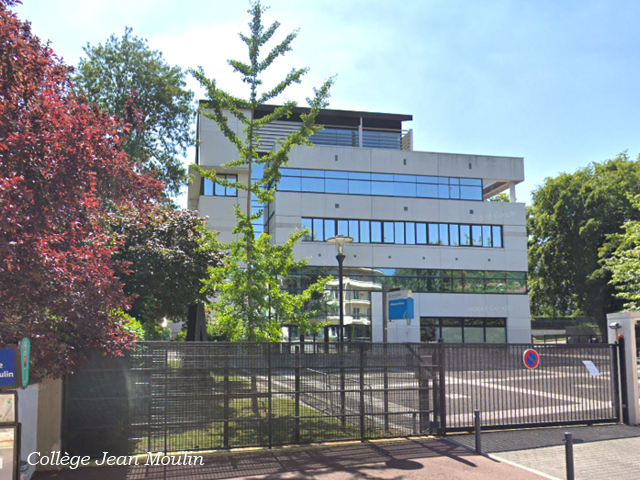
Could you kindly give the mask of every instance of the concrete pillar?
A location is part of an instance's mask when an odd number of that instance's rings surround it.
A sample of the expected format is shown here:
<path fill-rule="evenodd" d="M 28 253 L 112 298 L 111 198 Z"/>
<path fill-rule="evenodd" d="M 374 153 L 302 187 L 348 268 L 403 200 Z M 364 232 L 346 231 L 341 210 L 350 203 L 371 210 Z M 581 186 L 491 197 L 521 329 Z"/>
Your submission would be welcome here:
<path fill-rule="evenodd" d="M 515 202 L 517 201 L 516 196 L 515 183 L 511 182 L 510 185 L 509 192 L 510 202 Z"/>
<path fill-rule="evenodd" d="M 17 398 L 18 420 L 21 424 L 20 460 L 26 461 L 29 454 L 36 451 L 37 447 L 39 403 L 39 384 L 31 384 L 26 389 L 17 389 Z M 22 474 L 21 479 L 29 479 L 35 471 L 35 466 L 29 466 L 27 471 Z"/>
<path fill-rule="evenodd" d="M 63 382 L 60 378 L 55 380 L 49 379 L 43 379 L 40 385 L 39 399 L 37 407 L 38 417 L 37 451 L 43 452 L 60 451 L 62 447 L 61 442 L 63 399 Z M 47 467 L 38 466 L 38 469 L 47 469 Z"/>
<path fill-rule="evenodd" d="M 626 374 L 627 386 L 627 399 L 622 400 L 628 405 L 629 413 L 629 422 L 632 426 L 640 424 L 640 391 L 638 377 L 637 354 L 637 342 L 635 330 L 636 324 L 640 322 L 640 312 L 622 312 L 607 315 L 607 322 L 610 327 L 614 324 L 618 324 L 619 328 L 608 328 L 608 339 L 609 343 L 615 343 L 619 333 L 625 338 L 625 357 L 627 370 Z"/>
<path fill-rule="evenodd" d="M 364 118 L 360 117 L 359 130 L 358 128 L 359 147 L 362 148 L 363 144 L 363 119 Z"/>

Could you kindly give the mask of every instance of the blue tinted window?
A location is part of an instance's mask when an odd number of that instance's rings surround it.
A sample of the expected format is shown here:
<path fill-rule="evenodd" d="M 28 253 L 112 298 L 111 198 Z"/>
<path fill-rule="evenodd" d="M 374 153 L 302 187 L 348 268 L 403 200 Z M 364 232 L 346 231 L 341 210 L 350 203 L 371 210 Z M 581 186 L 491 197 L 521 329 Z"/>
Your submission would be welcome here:
<path fill-rule="evenodd" d="M 359 232 L 359 224 L 358 220 L 350 220 L 349 223 L 349 236 L 353 238 L 355 243 L 356 242 L 360 242 L 359 237 L 360 239 Z"/>
<path fill-rule="evenodd" d="M 348 182 L 347 180 L 337 179 L 325 179 L 325 193 L 334 193 L 347 194 L 349 193 Z"/>
<path fill-rule="evenodd" d="M 449 197 L 449 187 L 448 185 L 444 185 L 440 184 L 442 185 L 438 185 L 438 198 L 444 199 L 448 199 Z"/>
<path fill-rule="evenodd" d="M 225 187 L 217 183 L 215 185 L 214 195 L 219 196 L 225 196 Z"/>
<path fill-rule="evenodd" d="M 349 194 L 363 194 L 367 195 L 371 194 L 371 182 L 369 181 L 353 180 L 349 180 Z"/>
<path fill-rule="evenodd" d="M 460 198 L 464 200 L 482 200 L 482 191 L 481 187 L 461 186 L 460 189 Z"/>
<path fill-rule="evenodd" d="M 414 175 L 395 174 L 394 173 L 393 178 L 395 182 L 406 182 L 415 183 L 416 181 L 416 176 Z"/>
<path fill-rule="evenodd" d="M 482 187 L 482 180 L 480 179 L 460 178 L 460 184 L 463 185 L 478 186 Z"/>
<path fill-rule="evenodd" d="M 371 242 L 374 243 L 382 243 L 382 223 L 379 221 L 372 221 L 371 224 Z"/>
<path fill-rule="evenodd" d="M 417 244 L 426 244 L 427 242 L 427 228 L 425 223 L 420 223 L 416 224 L 416 240 Z"/>
<path fill-rule="evenodd" d="M 370 229 L 370 222 L 368 221 L 360 221 L 360 241 L 363 243 L 367 243 L 371 242 Z"/>
<path fill-rule="evenodd" d="M 348 175 L 349 179 L 366 180 L 371 180 L 371 173 L 365 172 L 348 172 Z"/>
<path fill-rule="evenodd" d="M 450 225 L 449 226 L 449 235 L 450 245 L 453 246 L 458 246 L 459 244 L 459 225 L 457 224 L 452 224 Z"/>
<path fill-rule="evenodd" d="M 502 248 L 502 228 L 499 226 L 493 226 L 492 229 L 492 235 L 493 247 L 498 248 Z"/>
<path fill-rule="evenodd" d="M 450 197 L 448 198 L 455 199 L 460 199 L 460 187 L 458 186 L 451 186 L 449 187 L 449 191 Z"/>
<path fill-rule="evenodd" d="M 452 185 L 459 185 L 460 183 L 460 179 L 458 178 L 449 178 L 449 184 Z"/>
<path fill-rule="evenodd" d="M 398 244 L 405 244 L 405 226 L 404 222 L 395 222 L 395 243 Z"/>
<path fill-rule="evenodd" d="M 336 236 L 336 221 L 332 219 L 331 220 L 327 219 L 326 218 L 324 222 L 325 236 L 325 240 Z"/>
<path fill-rule="evenodd" d="M 301 180 L 301 187 L 302 191 L 309 192 L 317 192 L 321 193 L 324 192 L 324 179 L 318 178 L 307 178 L 303 177 Z"/>
<path fill-rule="evenodd" d="M 449 245 L 449 231 L 448 224 L 440 224 L 439 228 L 440 244 L 443 245 Z"/>
<path fill-rule="evenodd" d="M 299 177 L 295 177 L 283 176 L 278 184 L 278 190 L 285 191 L 301 191 L 301 180 Z"/>
<path fill-rule="evenodd" d="M 300 169 L 286 168 L 281 168 L 280 171 L 284 177 L 284 175 L 291 176 L 300 176 Z"/>
<path fill-rule="evenodd" d="M 477 225 L 473 225 L 472 228 L 472 245 L 475 246 L 482 246 L 482 230 L 481 226 Z"/>
<path fill-rule="evenodd" d="M 384 243 L 394 243 L 394 222 L 384 222 Z"/>
<path fill-rule="evenodd" d="M 324 235 L 324 223 L 322 219 L 313 219 L 313 237 L 314 241 L 325 241 L 326 239 Z"/>
<path fill-rule="evenodd" d="M 428 198 L 438 198 L 438 186 L 433 184 L 417 184 L 417 197 Z"/>
<path fill-rule="evenodd" d="M 467 246 L 471 245 L 471 233 L 470 226 L 468 225 L 460 225 L 460 245 L 463 246 Z"/>
<path fill-rule="evenodd" d="M 378 181 L 393 182 L 394 177 L 393 174 L 373 173 L 371 175 L 371 179 L 375 181 Z"/>
<path fill-rule="evenodd" d="M 405 243 L 409 245 L 412 245 L 416 243 L 416 236 L 415 223 L 413 222 L 406 222 L 405 225 Z"/>
<path fill-rule="evenodd" d="M 204 178 L 202 179 L 203 183 L 203 195 L 213 195 L 213 182 L 209 179 Z"/>
<path fill-rule="evenodd" d="M 350 236 L 349 235 L 349 225 L 348 220 L 339 220 L 337 221 L 338 225 L 338 232 L 337 230 L 338 235 Z"/>
<path fill-rule="evenodd" d="M 490 247 L 492 246 L 491 231 L 491 226 L 483 226 L 482 228 L 483 246 L 486 247 Z"/>
<path fill-rule="evenodd" d="M 372 195 L 390 196 L 394 196 L 394 183 L 390 182 L 372 181 L 372 189 L 371 191 Z"/>
<path fill-rule="evenodd" d="M 308 229 L 310 234 L 303 236 L 302 240 L 305 241 L 311 241 L 313 238 L 313 233 L 312 231 L 313 227 L 313 223 L 312 219 L 308 218 L 302 218 L 302 229 Z"/>
<path fill-rule="evenodd" d="M 417 176 L 416 179 L 418 183 L 438 184 L 438 177 L 428 176 Z"/>
<path fill-rule="evenodd" d="M 340 171 L 333 171 L 329 170 L 331 171 L 325 171 L 325 178 L 330 178 L 347 179 L 348 177 L 348 172 Z"/>
<path fill-rule="evenodd" d="M 416 197 L 416 183 L 394 183 L 394 195 L 400 197 Z"/>
<path fill-rule="evenodd" d="M 438 224 L 428 224 L 428 240 L 429 244 L 434 245 L 435 245 L 439 244 L 439 228 Z"/>
<path fill-rule="evenodd" d="M 300 171 L 300 175 L 304 177 L 309 177 L 324 178 L 325 175 L 324 170 L 319 170 L 301 169 Z"/>

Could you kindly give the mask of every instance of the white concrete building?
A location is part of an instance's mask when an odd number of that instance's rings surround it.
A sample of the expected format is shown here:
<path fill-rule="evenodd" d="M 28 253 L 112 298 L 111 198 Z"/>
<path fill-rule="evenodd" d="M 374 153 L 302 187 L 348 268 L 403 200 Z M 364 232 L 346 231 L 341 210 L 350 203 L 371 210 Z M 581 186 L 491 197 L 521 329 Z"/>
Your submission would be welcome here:
<path fill-rule="evenodd" d="M 412 130 L 403 130 L 403 123 L 413 119 L 410 115 L 331 110 L 323 110 L 316 121 L 326 128 L 312 138 L 315 148 L 296 147 L 291 154 L 273 203 L 266 208 L 262 226 L 276 243 L 284 243 L 292 230 L 306 227 L 312 233 L 296 247 L 296 255 L 308 258 L 308 268 L 294 273 L 286 280 L 292 288 L 302 288 L 319 274 L 332 273 L 337 286 L 337 264 L 334 247 L 325 241 L 338 233 L 354 237 L 354 243 L 345 246 L 345 340 L 383 340 L 382 314 L 382 287 L 412 289 L 415 302 L 414 320 L 389 322 L 388 339 L 392 342 L 444 341 L 449 342 L 531 342 L 529 299 L 526 288 L 527 257 L 525 204 L 515 202 L 515 185 L 524 180 L 523 158 L 413 151 Z M 209 228 L 220 232 L 221 242 L 233 240 L 233 204 L 246 205 L 244 194 L 197 177 L 189 189 L 189 208 L 209 217 Z M 204 168 L 215 168 L 219 174 L 246 180 L 247 169 L 220 169 L 220 165 L 237 157 L 235 149 L 212 121 L 200 116 L 197 128 L 199 145 L 195 162 Z M 303 109 L 297 109 L 290 120 L 278 122 L 261 131 L 262 151 L 272 150 L 276 137 L 296 128 Z M 324 319 L 338 325 L 338 296 L 331 293 Z M 488 202 L 489 198 L 507 190 L 512 202 Z M 331 326 L 316 341 L 337 339 L 337 329 Z M 273 111 L 273 106 L 263 106 L 254 113 L 258 117 Z M 242 135 L 242 125 L 232 118 L 230 126 Z"/>

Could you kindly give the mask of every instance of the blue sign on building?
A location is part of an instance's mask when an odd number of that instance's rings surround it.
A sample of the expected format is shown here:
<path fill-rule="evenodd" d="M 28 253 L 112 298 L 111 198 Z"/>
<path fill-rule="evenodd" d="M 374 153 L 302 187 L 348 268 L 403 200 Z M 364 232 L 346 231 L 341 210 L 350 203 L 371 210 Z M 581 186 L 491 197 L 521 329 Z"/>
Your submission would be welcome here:
<path fill-rule="evenodd" d="M 402 299 L 389 300 L 388 304 L 389 306 L 389 320 L 413 319 L 414 315 L 414 298 L 400 298 Z"/>
<path fill-rule="evenodd" d="M 18 372 L 16 366 L 16 354 L 14 348 L 0 348 L 0 387 L 13 387 L 18 386 Z"/>

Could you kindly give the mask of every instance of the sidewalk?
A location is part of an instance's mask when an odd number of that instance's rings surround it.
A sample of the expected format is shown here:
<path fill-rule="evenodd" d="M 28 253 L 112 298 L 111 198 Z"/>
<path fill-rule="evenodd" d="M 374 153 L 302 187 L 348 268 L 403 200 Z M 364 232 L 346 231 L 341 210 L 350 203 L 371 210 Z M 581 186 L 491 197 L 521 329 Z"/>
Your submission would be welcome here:
<path fill-rule="evenodd" d="M 53 479 L 60 480 L 99 480 L 176 479 L 187 480 L 250 479 L 333 480 L 362 479 L 419 480 L 425 479 L 454 480 L 506 479 L 513 480 L 540 480 L 540 476 L 511 465 L 478 455 L 465 448 L 440 439 L 421 438 L 417 439 L 283 449 L 271 451 L 211 454 L 204 456 L 204 466 L 177 466 L 86 467 L 75 470 L 65 470 L 49 472 L 38 472 L 33 478 L 37 480 Z"/>
<path fill-rule="evenodd" d="M 584 426 L 544 428 L 531 430 L 497 431 L 482 434 L 482 450 L 496 460 L 503 460 L 536 470 L 553 478 L 566 479 L 564 432 L 572 432 L 574 440 L 574 463 L 576 480 L 599 480 L 605 478 L 620 480 L 637 480 L 640 476 L 640 426 L 604 425 L 602 426 Z M 453 441 L 465 445 L 469 448 L 475 448 L 475 435 L 453 435 L 447 438 Z"/>

